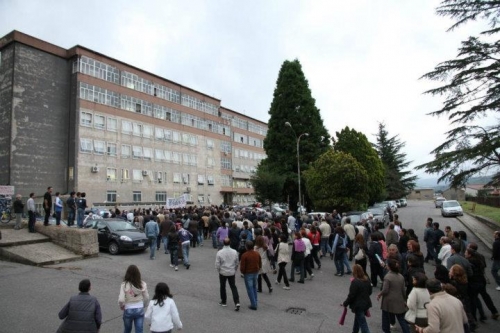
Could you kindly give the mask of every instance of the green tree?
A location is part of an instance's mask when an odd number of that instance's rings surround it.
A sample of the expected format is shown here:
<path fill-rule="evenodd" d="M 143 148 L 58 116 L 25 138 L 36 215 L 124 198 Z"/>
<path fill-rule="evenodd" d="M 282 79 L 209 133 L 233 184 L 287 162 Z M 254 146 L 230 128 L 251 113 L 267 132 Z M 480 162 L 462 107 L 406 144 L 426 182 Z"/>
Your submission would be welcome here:
<path fill-rule="evenodd" d="M 389 138 L 389 134 L 385 127 L 385 124 L 379 122 L 379 130 L 376 137 L 377 142 L 374 146 L 384 166 L 385 172 L 385 190 L 387 195 L 386 199 L 396 199 L 406 196 L 415 186 L 417 176 L 412 175 L 411 170 L 405 170 L 412 161 L 406 161 L 406 154 L 400 151 L 404 148 L 405 143 L 400 141 L 397 135 Z"/>
<path fill-rule="evenodd" d="M 450 17 L 456 21 L 448 30 L 452 30 L 472 20 L 482 19 L 489 21 L 491 29 L 484 31 L 478 36 L 472 36 L 462 42 L 456 58 L 438 64 L 433 71 L 422 76 L 426 79 L 443 82 L 441 86 L 425 92 L 432 95 L 445 96 L 445 100 L 441 109 L 428 113 L 432 116 L 447 116 L 453 127 L 447 134 L 445 141 L 438 146 L 431 152 L 434 156 L 434 160 L 418 166 L 417 169 L 424 169 L 428 173 L 440 174 L 439 181 L 449 181 L 454 188 L 465 185 L 469 178 L 482 171 L 498 170 L 500 163 L 500 123 L 496 115 L 500 108 L 500 42 L 495 37 L 500 30 L 497 25 L 500 14 L 500 1 L 481 0 L 467 1 L 444 0 L 437 9 L 438 15 Z M 482 125 L 478 120 L 486 117 L 491 117 L 492 121 L 486 126 Z M 500 172 L 493 178 L 497 183 L 500 178 Z"/>
<path fill-rule="evenodd" d="M 357 160 L 361 164 L 368 174 L 368 203 L 372 204 L 385 198 L 384 167 L 376 151 L 369 142 L 365 135 L 346 126 L 341 132 L 336 132 L 336 141 L 333 148 L 337 151 L 341 151 L 349 154 Z"/>
<path fill-rule="evenodd" d="M 311 164 L 310 168 L 303 173 L 306 183 L 306 188 L 316 211 L 332 211 L 334 208 L 340 211 L 345 211 L 361 209 L 366 206 L 369 196 L 368 174 L 362 165 L 353 157 L 350 154 L 330 149 Z"/>
<path fill-rule="evenodd" d="M 281 174 L 272 171 L 267 164 L 262 161 L 259 165 L 255 174 L 251 178 L 251 182 L 254 189 L 256 195 L 256 199 L 260 202 L 270 201 L 271 202 L 281 202 L 283 198 L 283 187 L 285 180 L 285 176 Z"/>
<path fill-rule="evenodd" d="M 279 72 L 273 99 L 269 112 L 268 132 L 264 141 L 264 146 L 267 156 L 265 163 L 272 173 L 283 175 L 285 179 L 283 187 L 283 202 L 289 196 L 291 208 L 295 210 L 298 199 L 297 137 L 304 133 L 308 133 L 310 135 L 301 137 L 300 146 L 300 167 L 301 171 L 307 170 L 309 164 L 315 160 L 328 149 L 326 145 L 320 145 L 321 137 L 329 137 L 328 132 L 324 126 L 319 110 L 316 106 L 300 63 L 298 60 L 284 62 Z M 290 123 L 291 127 L 285 126 L 286 121 Z M 305 203 L 309 201 L 306 195 Z"/>

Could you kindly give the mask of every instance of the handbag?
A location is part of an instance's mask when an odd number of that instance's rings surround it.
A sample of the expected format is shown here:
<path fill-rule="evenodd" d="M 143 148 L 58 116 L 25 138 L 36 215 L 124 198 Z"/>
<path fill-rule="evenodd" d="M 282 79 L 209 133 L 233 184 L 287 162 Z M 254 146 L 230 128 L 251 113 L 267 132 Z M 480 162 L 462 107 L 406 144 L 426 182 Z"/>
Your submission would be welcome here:
<path fill-rule="evenodd" d="M 359 248 L 359 249 L 354 258 L 355 260 L 359 261 L 364 259 L 365 257 L 365 256 L 364 252 L 362 248 Z"/>

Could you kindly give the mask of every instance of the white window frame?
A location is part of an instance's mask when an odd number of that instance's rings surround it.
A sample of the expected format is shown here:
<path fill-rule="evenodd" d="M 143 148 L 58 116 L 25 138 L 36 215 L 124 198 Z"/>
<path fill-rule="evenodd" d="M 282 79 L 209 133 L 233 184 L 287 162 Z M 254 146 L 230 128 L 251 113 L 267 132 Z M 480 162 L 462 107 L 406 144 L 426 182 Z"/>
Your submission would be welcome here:
<path fill-rule="evenodd" d="M 198 174 L 197 179 L 197 184 L 200 185 L 204 185 L 205 181 L 205 176 L 200 174 Z"/>
<path fill-rule="evenodd" d="M 190 174 L 188 173 L 183 173 L 182 176 L 182 180 L 183 184 L 190 184 Z"/>
<path fill-rule="evenodd" d="M 117 132 L 118 122 L 116 118 L 112 118 L 108 117 L 107 120 L 106 127 L 108 131 Z"/>
<path fill-rule="evenodd" d="M 81 138 L 80 139 L 80 152 L 85 153 L 92 153 L 93 151 L 93 143 L 91 139 Z"/>
<path fill-rule="evenodd" d="M 152 148 L 146 147 L 144 147 L 143 150 L 143 158 L 146 160 L 152 160 Z"/>
<path fill-rule="evenodd" d="M 115 168 L 107 168 L 107 174 L 106 172 L 107 180 L 110 181 L 116 181 L 117 175 L 117 169 Z"/>
<path fill-rule="evenodd" d="M 142 182 L 143 179 L 142 170 L 138 169 L 133 169 L 132 176 L 132 180 L 135 182 Z"/>
<path fill-rule="evenodd" d="M 121 158 L 130 158 L 132 154 L 131 146 L 130 145 L 126 145 L 122 144 L 121 147 Z"/>
<path fill-rule="evenodd" d="M 143 134 L 142 134 L 144 138 L 151 138 L 151 137 L 153 133 L 153 127 L 149 125 L 143 125 L 142 128 Z"/>
<path fill-rule="evenodd" d="M 161 149 L 155 149 L 155 160 L 158 161 L 164 161 L 165 159 L 165 155 L 163 150 Z"/>
<path fill-rule="evenodd" d="M 211 139 L 207 139 L 206 141 L 206 145 L 207 149 L 213 149 L 214 147 L 214 141 Z"/>
<path fill-rule="evenodd" d="M 122 127 L 122 133 L 125 134 L 131 134 L 132 132 L 132 122 L 124 120 L 122 120 L 121 129 Z"/>
<path fill-rule="evenodd" d="M 212 175 L 207 175 L 207 183 L 208 185 L 212 185 L 212 187 L 215 183 L 214 182 L 214 176 Z"/>
<path fill-rule="evenodd" d="M 130 178 L 130 174 L 129 169 L 124 169 L 126 168 L 122 169 L 121 170 L 121 177 L 122 181 L 129 180 Z"/>
<path fill-rule="evenodd" d="M 132 155 L 133 159 L 141 159 L 143 156 L 142 149 L 144 149 L 140 146 L 132 146 Z"/>
<path fill-rule="evenodd" d="M 95 114 L 94 117 L 94 128 L 98 129 L 103 130 L 106 128 L 106 117 L 102 115 L 99 115 Z"/>
<path fill-rule="evenodd" d="M 93 115 L 93 114 L 89 112 L 81 111 L 80 116 L 80 124 L 81 126 L 92 127 Z"/>
<path fill-rule="evenodd" d="M 110 156 L 117 156 L 117 147 L 116 143 L 107 142 L 107 155 Z"/>
<path fill-rule="evenodd" d="M 181 183 L 181 174 L 179 173 L 173 173 L 173 183 Z"/>
<path fill-rule="evenodd" d="M 133 135 L 136 136 L 142 137 L 143 129 L 143 125 L 138 123 L 133 123 Z"/>
<path fill-rule="evenodd" d="M 94 140 L 94 153 L 98 155 L 102 155 L 106 154 L 106 145 L 105 141 L 98 140 Z"/>

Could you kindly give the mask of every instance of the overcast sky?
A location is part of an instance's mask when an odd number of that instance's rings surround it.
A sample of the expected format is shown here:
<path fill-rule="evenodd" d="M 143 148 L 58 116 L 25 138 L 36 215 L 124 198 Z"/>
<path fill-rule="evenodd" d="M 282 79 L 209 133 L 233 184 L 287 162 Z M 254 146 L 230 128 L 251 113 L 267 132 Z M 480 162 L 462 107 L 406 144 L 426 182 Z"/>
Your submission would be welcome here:
<path fill-rule="evenodd" d="M 81 45 L 220 99 L 223 106 L 266 122 L 279 69 L 285 60 L 299 59 L 325 124 L 331 135 L 347 126 L 363 133 L 373 142 L 380 122 L 384 122 L 390 135 L 397 135 L 406 143 L 405 152 L 413 166 L 432 160 L 429 152 L 443 141 L 445 131 L 449 128 L 447 119 L 430 117 L 426 114 L 440 107 L 441 99 L 422 94 L 437 84 L 418 79 L 442 61 L 455 57 L 461 40 L 478 32 L 484 25 L 470 24 L 452 32 L 446 32 L 452 21 L 434 14 L 439 1 L 419 0 L 295 1 L 254 0 L 250 1 L 195 0 L 121 1 L 23 0 L 0 0 L 0 35 L 17 30 L 65 48 Z M 419 172 L 422 178 L 433 177 Z"/>

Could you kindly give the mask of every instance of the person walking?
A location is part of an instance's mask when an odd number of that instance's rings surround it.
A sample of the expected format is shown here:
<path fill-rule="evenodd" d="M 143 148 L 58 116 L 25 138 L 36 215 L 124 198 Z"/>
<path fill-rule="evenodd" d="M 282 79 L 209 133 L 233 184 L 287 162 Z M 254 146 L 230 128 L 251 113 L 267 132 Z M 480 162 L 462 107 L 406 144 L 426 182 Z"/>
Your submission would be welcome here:
<path fill-rule="evenodd" d="M 366 313 L 372 305 L 370 297 L 372 290 L 371 282 L 361 266 L 356 263 L 352 268 L 352 279 L 347 299 L 341 304 L 345 307 L 348 306 L 355 315 L 352 332 L 359 332 L 360 329 L 362 333 L 370 333 L 366 319 Z"/>
<path fill-rule="evenodd" d="M 57 330 L 57 333 L 84 332 L 98 333 L 102 322 L 102 316 L 100 304 L 96 297 L 90 295 L 89 292 L 91 288 L 90 280 L 85 279 L 80 281 L 79 286 L 79 294 L 71 297 L 64 307 L 60 311 L 58 315 L 60 320 L 64 319 L 64 321 Z"/>
<path fill-rule="evenodd" d="M 28 222 L 28 228 L 30 233 L 35 233 L 36 213 L 36 209 L 34 199 L 34 193 L 30 193 L 29 196 L 29 200 L 28 198 L 27 203 L 28 217 L 29 215 Z"/>
<path fill-rule="evenodd" d="M 344 264 L 347 269 L 347 274 L 352 274 L 349 263 L 347 259 L 348 243 L 348 237 L 345 232 L 345 230 L 341 227 L 337 227 L 335 230 L 336 235 L 333 243 L 332 250 L 334 255 L 334 259 L 336 268 L 336 272 L 335 276 L 344 276 Z"/>
<path fill-rule="evenodd" d="M 305 274 L 304 269 L 305 254 L 306 250 L 306 246 L 303 240 L 300 232 L 294 232 L 294 239 L 292 247 L 292 251 L 291 260 L 292 261 L 290 277 L 289 282 L 295 282 L 295 274 L 294 270 L 299 269 L 300 278 L 297 283 L 304 283 Z"/>
<path fill-rule="evenodd" d="M 425 263 L 428 263 L 430 259 L 431 260 L 435 260 L 436 254 L 434 250 L 434 236 L 432 224 L 433 223 L 433 219 L 429 217 L 430 218 L 427 218 L 426 224 L 424 232 L 424 241 L 426 244 L 426 248 L 427 250 L 425 258 Z"/>
<path fill-rule="evenodd" d="M 48 226 L 49 225 L 49 221 L 52 205 L 52 188 L 50 185 L 47 189 L 47 191 L 44 195 L 43 202 L 43 206 L 45 214 L 44 219 L 44 226 Z"/>
<path fill-rule="evenodd" d="M 77 224 L 78 228 L 82 228 L 83 226 L 83 222 L 84 218 L 85 210 L 87 207 L 86 194 L 87 193 L 84 192 L 80 193 L 80 197 L 76 199 L 77 211 Z"/>
<path fill-rule="evenodd" d="M 430 279 L 425 283 L 430 296 L 431 301 L 426 306 L 427 311 L 428 323 L 427 327 L 416 326 L 416 333 L 433 333 L 437 332 L 444 333 L 455 333 L 464 332 L 464 326 L 467 322 L 467 317 L 460 301 L 456 298 L 446 293 L 442 288 L 441 282 L 436 279 Z"/>
<path fill-rule="evenodd" d="M 287 234 L 282 233 L 279 237 L 279 242 L 276 249 L 275 256 L 277 258 L 276 261 L 278 264 L 278 274 L 276 282 L 277 286 L 281 283 L 281 279 L 283 279 L 285 286 L 282 288 L 290 291 L 290 287 L 286 272 L 286 266 L 289 261 L 290 263 L 290 250 L 288 244 L 288 239 Z"/>
<path fill-rule="evenodd" d="M 167 239 L 168 249 L 170 253 L 170 267 L 174 268 L 176 272 L 177 270 L 178 272 L 178 256 L 179 240 L 179 236 L 177 232 L 176 227 L 175 225 L 171 225 L 169 233 L 167 235 Z"/>
<path fill-rule="evenodd" d="M 193 235 L 189 232 L 183 228 L 182 224 L 180 224 L 178 234 L 179 238 L 179 242 L 181 243 L 183 259 L 183 263 L 186 269 L 190 268 L 189 256 L 190 242 L 193 237 Z"/>
<path fill-rule="evenodd" d="M 216 234 L 217 242 L 217 246 L 219 250 L 223 247 L 223 243 L 224 239 L 228 237 L 229 231 L 225 222 L 222 222 L 222 225 L 217 229 Z"/>
<path fill-rule="evenodd" d="M 500 231 L 495 231 L 494 234 L 494 241 L 492 247 L 492 257 L 493 263 L 491 267 L 491 273 L 497 285 L 496 290 L 500 292 L 500 277 L 498 271 L 499 273 L 500 267 Z"/>
<path fill-rule="evenodd" d="M 13 204 L 14 213 L 16 214 L 16 222 L 14 228 L 14 230 L 20 230 L 21 228 L 21 221 L 24 208 L 24 205 L 21 199 L 23 199 L 22 198 L 21 194 L 17 194 Z"/>
<path fill-rule="evenodd" d="M 224 245 L 222 249 L 217 252 L 215 263 L 215 267 L 219 274 L 220 290 L 220 296 L 221 300 L 219 304 L 224 307 L 228 306 L 227 305 L 226 282 L 228 282 L 232 293 L 233 299 L 235 306 L 235 311 L 239 311 L 240 308 L 238 291 L 235 282 L 235 275 L 239 265 L 238 255 L 237 251 L 230 247 L 231 243 L 230 239 L 226 238 L 223 242 Z"/>
<path fill-rule="evenodd" d="M 150 250 L 150 259 L 153 260 L 155 259 L 155 254 L 156 244 L 157 238 L 159 234 L 159 228 L 158 224 L 153 220 L 155 219 L 152 219 L 146 223 L 145 228 L 145 233 L 149 240 Z"/>
<path fill-rule="evenodd" d="M 360 265 L 363 269 L 366 275 L 367 273 L 366 269 L 367 265 L 367 257 L 368 249 L 365 244 L 365 240 L 363 235 L 362 233 L 358 233 L 355 238 L 353 249 L 354 253 L 355 264 L 356 264 Z"/>
<path fill-rule="evenodd" d="M 406 321 L 410 324 L 410 329 L 412 333 L 416 332 L 415 326 L 426 327 L 428 324 L 426 304 L 430 302 L 430 296 L 428 291 L 426 287 L 427 278 L 425 273 L 419 272 L 413 275 L 412 280 L 413 287 L 410 292 L 408 296 L 407 304 L 408 310 L 405 316 Z"/>
<path fill-rule="evenodd" d="M 246 241 L 246 250 L 241 257 L 240 264 L 240 272 L 243 274 L 244 278 L 245 285 L 250 302 L 249 308 L 252 310 L 257 310 L 258 303 L 257 290 L 257 277 L 262 265 L 261 257 L 258 252 L 254 250 L 254 243 L 251 241 Z"/>
<path fill-rule="evenodd" d="M 141 278 L 141 273 L 136 265 L 130 265 L 127 269 L 122 283 L 121 283 L 118 301 L 120 308 L 123 312 L 124 329 L 124 333 L 131 333 L 133 324 L 135 328 L 135 333 L 142 333 L 143 329 L 144 313 L 145 315 L 144 307 L 149 303 L 149 296 L 146 283 Z"/>
<path fill-rule="evenodd" d="M 56 192 L 55 197 L 54 209 L 56 221 L 56 226 L 60 227 L 61 217 L 61 213 L 63 209 L 63 203 L 59 196 L 61 194 L 58 192 Z"/>
<path fill-rule="evenodd" d="M 388 264 L 389 271 L 384 278 L 382 291 L 377 296 L 377 300 L 382 299 L 381 303 L 382 315 L 382 329 L 384 333 L 390 333 L 390 318 L 391 314 L 395 315 L 401 327 L 403 333 L 410 333 L 409 327 L 404 317 L 406 310 L 406 303 L 405 284 L 404 277 L 399 272 L 399 264 L 397 260 L 389 259 Z"/>
<path fill-rule="evenodd" d="M 163 282 L 161 282 L 156 285 L 154 295 L 148 306 L 144 317 L 150 321 L 150 333 L 156 333 L 171 332 L 174 328 L 181 330 L 183 327 L 178 310 L 174 301 L 173 297 L 167 284 Z"/>
<path fill-rule="evenodd" d="M 257 291 L 262 293 L 262 280 L 263 278 L 271 294 L 273 290 L 271 283 L 267 274 L 271 270 L 270 261 L 268 255 L 268 247 L 265 243 L 263 236 L 260 235 L 256 237 L 255 245 L 255 249 L 259 254 L 261 258 L 261 268 L 258 275 L 258 286 Z"/>

